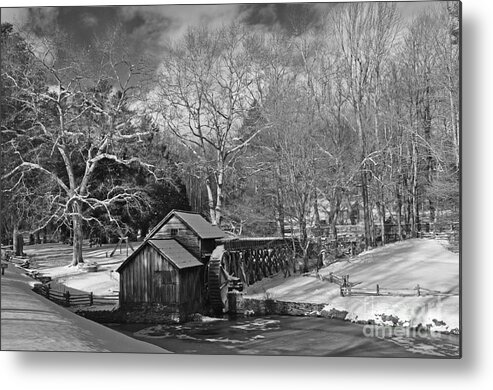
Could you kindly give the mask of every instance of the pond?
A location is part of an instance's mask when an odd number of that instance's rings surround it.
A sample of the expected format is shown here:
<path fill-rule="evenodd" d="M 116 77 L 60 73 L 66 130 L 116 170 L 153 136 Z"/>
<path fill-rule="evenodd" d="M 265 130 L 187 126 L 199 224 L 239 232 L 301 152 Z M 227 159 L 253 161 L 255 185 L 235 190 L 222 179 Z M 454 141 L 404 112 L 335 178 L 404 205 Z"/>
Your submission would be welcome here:
<path fill-rule="evenodd" d="M 354 324 L 340 320 L 312 317 L 275 316 L 252 317 L 233 320 L 205 318 L 205 321 L 166 325 L 134 324 L 111 324 L 107 326 L 134 338 L 151 343 L 172 352 L 186 354 L 225 354 L 323 356 L 408 357 L 447 358 L 460 357 L 459 336 L 411 330 L 407 328 L 396 328 Z"/>

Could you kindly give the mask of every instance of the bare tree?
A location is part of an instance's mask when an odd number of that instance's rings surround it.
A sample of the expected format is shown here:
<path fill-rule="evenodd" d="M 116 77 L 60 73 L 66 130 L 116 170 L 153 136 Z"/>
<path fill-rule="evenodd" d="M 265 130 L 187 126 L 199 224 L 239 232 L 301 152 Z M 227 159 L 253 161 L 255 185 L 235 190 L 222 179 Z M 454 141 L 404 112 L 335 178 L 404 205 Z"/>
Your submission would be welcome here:
<path fill-rule="evenodd" d="M 341 69 L 344 75 L 345 82 L 343 87 L 344 93 L 352 109 L 352 125 L 358 135 L 360 154 L 360 180 L 363 205 L 366 246 L 372 241 L 371 226 L 371 212 L 368 188 L 369 173 L 370 167 L 368 158 L 371 152 L 369 141 L 374 138 L 369 134 L 372 127 L 377 131 L 379 126 L 372 126 L 371 111 L 372 107 L 371 94 L 378 80 L 382 65 L 391 51 L 397 36 L 398 28 L 398 20 L 395 3 L 356 3 L 340 5 L 329 17 L 334 29 L 334 38 L 343 62 Z"/>
<path fill-rule="evenodd" d="M 3 131 L 11 135 L 7 143 L 10 153 L 16 157 L 11 169 L 3 174 L 2 181 L 15 179 L 17 183 L 23 182 L 27 174 L 34 173 L 51 185 L 51 190 L 45 195 L 49 202 L 44 211 L 44 217 L 38 221 L 37 230 L 51 223 L 56 224 L 71 221 L 73 232 L 73 253 L 72 266 L 82 262 L 83 221 L 101 222 L 84 211 L 102 209 L 111 222 L 118 222 L 112 217 L 110 209 L 113 204 L 144 201 L 142 194 L 138 189 L 122 185 L 107 189 L 104 197 L 93 197 L 93 192 L 98 186 L 93 181 L 98 168 L 103 162 L 110 162 L 124 166 L 139 166 L 149 174 L 158 175 L 154 166 L 147 163 L 142 158 L 127 156 L 122 146 L 142 141 L 149 133 L 148 129 L 141 130 L 142 122 L 137 114 L 137 105 L 141 87 L 135 80 L 142 74 L 143 68 L 129 61 L 122 46 L 118 45 L 120 32 L 116 29 L 111 31 L 106 39 L 95 42 L 92 48 L 86 49 L 72 46 L 68 38 L 59 33 L 47 38 L 27 37 L 30 58 L 33 67 L 45 76 L 45 85 L 41 88 L 34 88 L 31 80 L 20 80 L 18 74 L 3 73 L 2 77 L 11 81 L 22 93 L 11 96 L 13 100 L 19 100 L 29 113 L 29 120 L 23 128 L 7 128 Z"/>
<path fill-rule="evenodd" d="M 246 134 L 240 132 L 247 114 L 261 98 L 261 70 L 257 68 L 251 60 L 249 45 L 251 38 L 244 28 L 237 25 L 232 25 L 216 30 L 212 30 L 205 27 L 189 30 L 184 38 L 170 45 L 159 70 L 158 88 L 153 92 L 160 115 L 160 122 L 173 133 L 176 137 L 196 159 L 196 167 L 201 169 L 206 184 L 210 219 L 213 224 L 220 224 L 223 212 L 225 183 L 228 171 L 232 166 L 232 162 L 263 128 L 259 126 Z"/>

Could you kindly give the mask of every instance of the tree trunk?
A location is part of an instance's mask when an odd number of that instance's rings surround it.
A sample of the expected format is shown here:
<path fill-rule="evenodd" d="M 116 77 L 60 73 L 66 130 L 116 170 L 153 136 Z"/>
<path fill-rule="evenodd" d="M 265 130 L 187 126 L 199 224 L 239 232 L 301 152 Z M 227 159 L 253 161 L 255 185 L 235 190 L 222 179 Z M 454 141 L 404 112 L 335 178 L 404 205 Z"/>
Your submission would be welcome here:
<path fill-rule="evenodd" d="M 281 169 L 278 163 L 276 167 L 277 173 L 277 186 L 276 184 L 277 189 L 276 193 L 277 201 L 277 212 L 279 228 L 281 237 L 285 238 L 285 221 L 284 200 L 283 189 L 281 179 Z"/>
<path fill-rule="evenodd" d="M 305 237 L 302 245 L 303 253 L 303 268 L 302 272 L 305 273 L 309 272 L 309 249 L 310 243 L 306 237 Z M 304 230 L 306 236 L 306 224 L 305 222 Z"/>
<path fill-rule="evenodd" d="M 339 190 L 336 189 L 334 196 L 335 198 L 335 203 L 331 208 L 329 214 L 329 222 L 334 240 L 338 241 L 337 240 L 337 219 L 339 214 L 341 202 L 342 202 L 341 196 Z"/>
<path fill-rule="evenodd" d="M 216 201 L 215 212 L 215 223 L 217 226 L 221 226 L 222 212 L 224 196 L 223 191 L 224 172 L 224 168 L 225 167 L 221 166 L 218 171 L 219 171 L 217 177 Z"/>
<path fill-rule="evenodd" d="M 24 243 L 22 234 L 19 234 L 17 227 L 14 227 L 13 236 L 13 251 L 16 257 L 17 256 L 23 256 L 23 245 Z"/>
<path fill-rule="evenodd" d="M 396 188 L 397 208 L 396 219 L 397 217 L 397 231 L 398 241 L 402 241 L 402 224 L 401 226 L 402 220 L 402 197 L 400 189 L 400 179 L 398 184 L 397 182 Z"/>
<path fill-rule="evenodd" d="M 308 240 L 307 229 L 306 217 L 305 216 L 303 213 L 298 213 L 300 234 L 300 239 L 303 246 L 305 245 Z"/>
<path fill-rule="evenodd" d="M 12 244 L 13 252 L 16 253 L 17 251 L 17 244 L 16 240 L 18 233 L 18 229 L 16 225 L 14 223 L 14 226 L 12 234 Z"/>
<path fill-rule="evenodd" d="M 454 83 L 453 78 L 449 75 L 448 79 L 449 83 L 448 87 L 449 99 L 449 105 L 451 121 L 452 130 L 453 134 L 452 138 L 454 143 L 454 152 L 455 158 L 456 168 L 459 169 L 460 161 L 460 142 L 459 125 L 458 112 L 460 112 L 457 108 L 454 102 Z M 459 108 L 460 110 L 460 102 L 459 104 Z"/>
<path fill-rule="evenodd" d="M 15 239 L 16 245 L 15 255 L 18 256 L 24 256 L 23 248 L 24 244 L 23 235 L 21 234 L 17 234 Z"/>
<path fill-rule="evenodd" d="M 82 217 L 81 212 L 81 207 L 79 203 L 75 202 L 73 206 L 73 214 L 72 218 L 73 226 L 73 259 L 71 265 L 74 266 L 84 262 L 83 259 L 82 249 L 83 243 Z"/>
<path fill-rule="evenodd" d="M 436 209 L 434 203 L 430 196 L 429 203 L 429 211 L 430 215 L 429 216 L 430 230 L 433 231 L 434 231 L 435 222 L 436 218 Z"/>
<path fill-rule="evenodd" d="M 425 91 L 425 106 L 423 112 L 423 122 L 424 134 L 427 145 L 426 168 L 426 177 L 428 188 L 430 188 L 433 181 L 433 170 L 434 164 L 432 152 L 431 147 L 431 126 L 432 126 L 430 94 L 430 87 L 428 86 Z M 434 221 L 435 217 L 435 208 L 433 200 L 433 195 L 428 189 L 427 194 L 429 205 L 429 225 L 433 226 Z"/>
<path fill-rule="evenodd" d="M 317 228 L 320 227 L 320 216 L 319 212 L 317 195 L 315 194 L 313 203 L 314 211 L 315 225 Z"/>
<path fill-rule="evenodd" d="M 417 135 L 413 134 L 412 139 L 412 153 L 413 169 L 413 173 L 411 193 L 411 211 L 410 209 L 412 225 L 411 225 L 412 237 L 417 237 L 418 233 L 419 216 L 418 191 L 418 152 L 415 137 Z"/>
<path fill-rule="evenodd" d="M 277 206 L 278 222 L 280 233 L 283 238 L 285 237 L 285 217 L 284 206 L 283 204 L 281 191 L 278 187 L 277 200 Z"/>
<path fill-rule="evenodd" d="M 369 211 L 368 182 L 366 171 L 366 153 L 365 140 L 363 128 L 363 122 L 361 116 L 362 115 L 361 110 L 360 104 L 356 103 L 354 106 L 355 112 L 357 119 L 358 133 L 360 145 L 361 159 L 360 174 L 363 205 L 364 222 L 365 234 L 365 250 L 370 245 L 371 239 L 370 214 Z"/>
<path fill-rule="evenodd" d="M 380 221 L 380 230 L 381 246 L 385 245 L 385 205 L 383 199 L 383 193 L 382 196 L 382 200 L 377 202 L 376 203 Z"/>
<path fill-rule="evenodd" d="M 212 189 L 211 182 L 209 177 L 207 177 L 206 181 L 206 185 L 208 198 L 208 202 L 209 212 L 212 225 L 216 225 L 216 215 L 214 201 L 214 197 Z"/>
<path fill-rule="evenodd" d="M 371 228 L 370 224 L 369 201 L 368 197 L 367 176 L 365 170 L 364 172 L 365 167 L 362 167 L 361 178 L 362 195 L 363 203 L 364 226 L 365 230 L 365 243 L 366 249 L 371 243 Z"/>
<path fill-rule="evenodd" d="M 382 201 L 381 212 L 381 221 L 380 219 L 381 227 L 381 242 L 382 246 L 386 244 L 385 227 L 385 206 L 383 202 Z"/>

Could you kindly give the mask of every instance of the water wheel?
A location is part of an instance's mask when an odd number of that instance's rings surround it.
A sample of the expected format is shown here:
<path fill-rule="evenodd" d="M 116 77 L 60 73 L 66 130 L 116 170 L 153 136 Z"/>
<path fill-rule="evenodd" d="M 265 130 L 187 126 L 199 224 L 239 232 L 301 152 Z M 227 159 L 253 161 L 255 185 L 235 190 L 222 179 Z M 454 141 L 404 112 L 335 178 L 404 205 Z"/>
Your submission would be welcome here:
<path fill-rule="evenodd" d="M 210 304 L 215 314 L 221 314 L 228 311 L 228 291 L 230 282 L 236 278 L 231 276 L 228 271 L 228 267 L 229 253 L 224 249 L 224 245 L 216 247 L 211 256 L 208 266 L 208 295 Z"/>

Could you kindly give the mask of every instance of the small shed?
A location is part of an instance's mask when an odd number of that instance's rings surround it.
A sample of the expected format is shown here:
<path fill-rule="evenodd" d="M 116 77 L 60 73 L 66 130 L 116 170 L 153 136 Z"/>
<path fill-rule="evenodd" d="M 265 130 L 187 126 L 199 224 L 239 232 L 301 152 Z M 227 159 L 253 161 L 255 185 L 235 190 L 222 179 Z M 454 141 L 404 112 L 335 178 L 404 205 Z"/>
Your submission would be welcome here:
<path fill-rule="evenodd" d="M 227 234 L 218 227 L 209 222 L 199 214 L 191 212 L 177 210 L 173 210 L 149 233 L 145 240 L 152 239 L 174 239 L 180 243 L 198 259 L 203 263 L 207 262 L 216 246 L 215 240 L 227 237 Z"/>
<path fill-rule="evenodd" d="M 177 314 L 182 318 L 201 310 L 202 304 L 203 265 L 198 259 L 177 241 L 173 239 L 150 239 L 143 242 L 121 265 L 117 270 L 120 275 L 120 305 L 123 310 L 147 310 L 157 315 L 162 314 Z"/>

